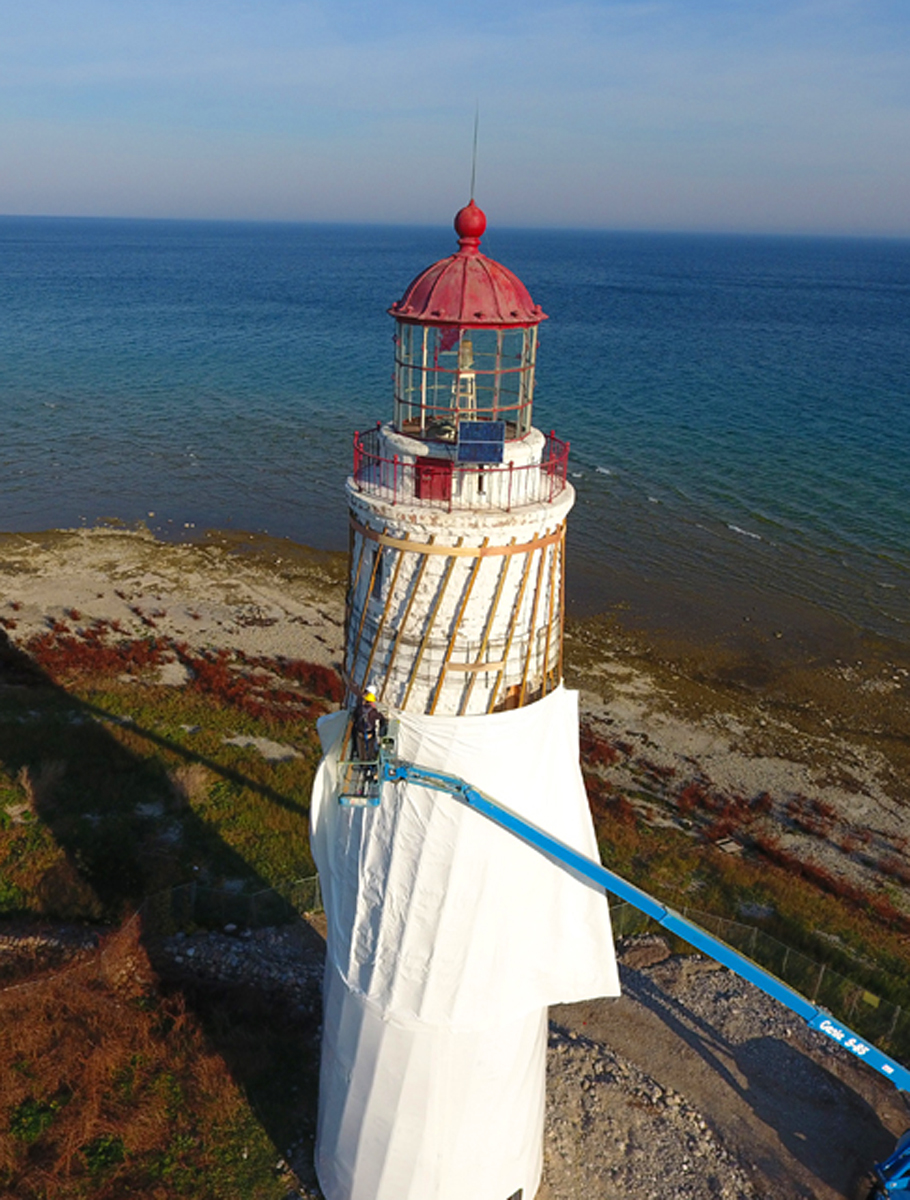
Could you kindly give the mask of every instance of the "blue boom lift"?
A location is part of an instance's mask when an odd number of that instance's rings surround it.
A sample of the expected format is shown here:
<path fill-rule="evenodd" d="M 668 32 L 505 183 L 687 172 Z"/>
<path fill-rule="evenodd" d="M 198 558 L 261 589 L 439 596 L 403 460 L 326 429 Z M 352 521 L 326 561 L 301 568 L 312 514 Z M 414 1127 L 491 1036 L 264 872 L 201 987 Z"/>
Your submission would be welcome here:
<path fill-rule="evenodd" d="M 889 1079 L 906 1097 L 910 1090 L 910 1071 L 751 960 L 634 885 L 530 823 L 459 778 L 396 759 L 396 729 L 392 725 L 381 739 L 378 760 L 368 763 L 344 762 L 341 804 L 378 806 L 383 783 L 405 782 L 432 789 L 457 799 L 583 878 L 641 910 L 668 931 L 725 966 L 799 1015 L 810 1027 L 821 1032 Z M 891 1156 L 873 1166 L 874 1182 L 867 1200 L 910 1200 L 910 1129 L 899 1140 Z"/>

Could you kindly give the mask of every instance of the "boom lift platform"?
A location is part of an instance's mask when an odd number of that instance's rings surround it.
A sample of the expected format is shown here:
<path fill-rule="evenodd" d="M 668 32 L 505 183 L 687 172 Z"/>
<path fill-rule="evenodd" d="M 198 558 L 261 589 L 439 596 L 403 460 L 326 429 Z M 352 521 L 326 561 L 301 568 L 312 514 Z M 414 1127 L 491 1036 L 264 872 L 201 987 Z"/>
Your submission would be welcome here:
<path fill-rule="evenodd" d="M 395 761 L 398 727 L 398 723 L 394 718 L 385 722 L 385 726 L 378 740 L 378 756 L 374 759 L 344 759 L 339 761 L 340 786 L 339 799 L 344 807 L 375 807 L 379 805 L 382 784 L 386 776 L 386 765 Z M 349 728 L 345 736 L 345 745 L 350 746 L 353 740 Z"/>
<path fill-rule="evenodd" d="M 801 1017 L 810 1027 L 821 1032 L 889 1079 L 904 1094 L 910 1093 L 910 1071 L 757 964 L 655 898 L 508 809 L 457 777 L 396 759 L 397 724 L 392 721 L 380 742 L 379 757 L 372 763 L 350 762 L 339 764 L 349 772 L 342 777 L 346 788 L 340 798 L 342 805 L 379 805 L 383 783 L 406 782 L 451 795 L 551 858 L 557 864 L 641 910 L 668 931 L 742 977 Z M 868 1200 L 910 1200 L 910 1129 L 899 1140 L 891 1156 L 874 1167 L 875 1180 Z"/>

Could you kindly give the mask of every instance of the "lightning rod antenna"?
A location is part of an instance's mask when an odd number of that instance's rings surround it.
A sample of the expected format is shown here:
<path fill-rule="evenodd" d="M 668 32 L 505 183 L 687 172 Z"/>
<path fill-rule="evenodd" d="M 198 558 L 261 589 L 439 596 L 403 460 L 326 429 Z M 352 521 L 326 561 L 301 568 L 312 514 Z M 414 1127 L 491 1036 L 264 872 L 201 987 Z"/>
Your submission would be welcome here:
<path fill-rule="evenodd" d="M 475 116 L 473 138 L 472 169 L 471 178 L 470 196 L 471 202 L 473 202 L 475 193 L 476 171 L 478 139 L 479 117 L 479 100 L 475 108 Z"/>

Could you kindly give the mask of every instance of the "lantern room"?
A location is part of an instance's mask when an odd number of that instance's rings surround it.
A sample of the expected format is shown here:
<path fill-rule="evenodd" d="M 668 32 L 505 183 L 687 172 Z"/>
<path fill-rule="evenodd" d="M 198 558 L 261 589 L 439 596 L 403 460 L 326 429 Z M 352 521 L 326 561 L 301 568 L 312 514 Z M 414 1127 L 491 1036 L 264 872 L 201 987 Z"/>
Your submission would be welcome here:
<path fill-rule="evenodd" d="M 395 393 L 394 429 L 399 433 L 430 442 L 455 443 L 461 422 L 499 422 L 506 441 L 524 438 L 531 429 L 537 328 L 546 317 L 517 276 L 479 251 L 480 240 L 486 226 L 485 214 L 472 200 L 454 219 L 460 250 L 424 270 L 407 288 L 403 297 L 388 310 L 396 318 Z"/>

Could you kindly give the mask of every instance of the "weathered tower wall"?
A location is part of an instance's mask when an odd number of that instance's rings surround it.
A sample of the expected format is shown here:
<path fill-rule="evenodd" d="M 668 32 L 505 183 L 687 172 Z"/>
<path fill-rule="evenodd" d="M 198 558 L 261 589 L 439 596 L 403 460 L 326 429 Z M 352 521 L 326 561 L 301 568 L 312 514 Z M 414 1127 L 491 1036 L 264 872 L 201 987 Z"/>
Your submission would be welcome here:
<path fill-rule="evenodd" d="M 389 504 L 357 489 L 350 482 L 351 569 L 347 624 L 346 675 L 353 692 L 372 690 L 384 704 L 398 710 L 443 715 L 487 713 L 526 705 L 550 692 L 562 677 L 565 557 L 565 519 L 574 501 L 574 490 L 567 484 L 553 503 L 530 504 L 515 511 L 454 512 Z"/>

